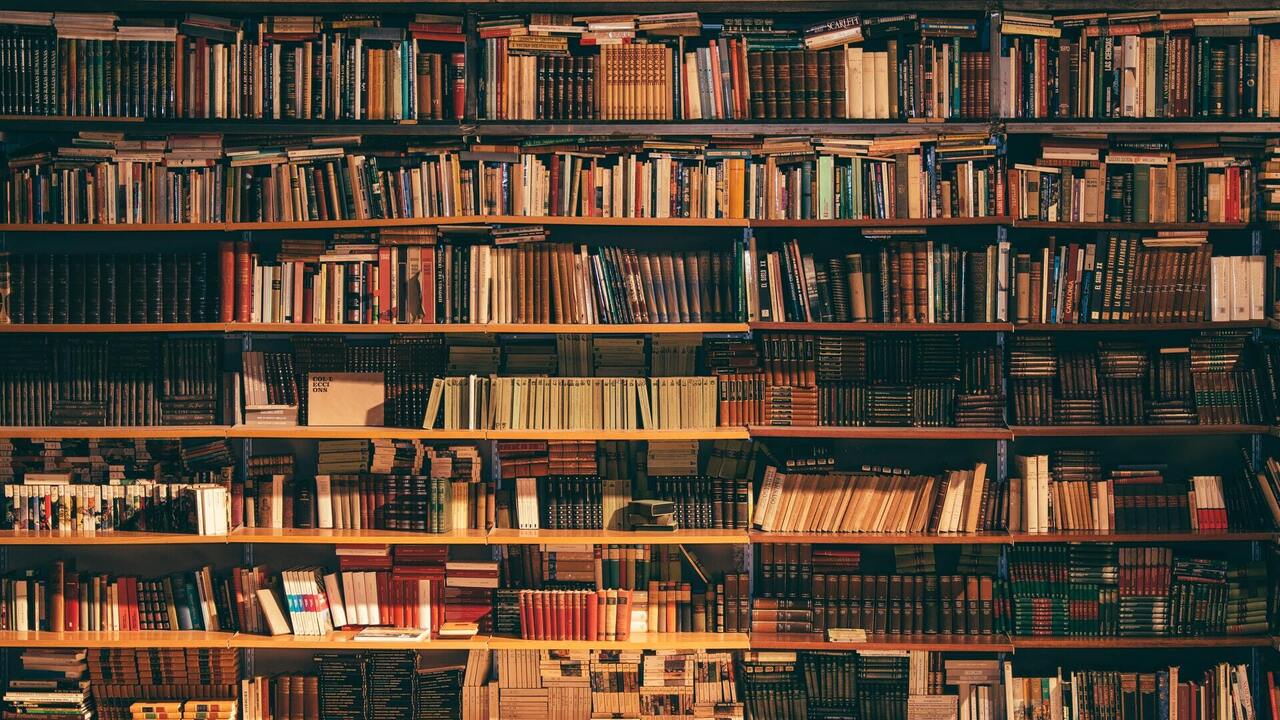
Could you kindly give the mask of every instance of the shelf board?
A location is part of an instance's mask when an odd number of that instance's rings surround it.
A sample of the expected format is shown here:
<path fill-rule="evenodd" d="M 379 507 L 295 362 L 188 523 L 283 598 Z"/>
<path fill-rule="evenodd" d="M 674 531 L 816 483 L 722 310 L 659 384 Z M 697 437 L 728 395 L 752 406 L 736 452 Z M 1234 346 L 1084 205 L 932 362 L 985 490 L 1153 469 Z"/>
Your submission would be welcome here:
<path fill-rule="evenodd" d="M 410 531 L 301 528 L 242 528 L 235 528 L 226 539 L 230 543 L 332 545 L 348 543 L 358 544 L 415 545 L 482 545 L 487 543 L 486 531 L 477 529 L 454 530 L 447 533 L 431 533 Z"/>
<path fill-rule="evenodd" d="M 484 430 L 486 439 L 495 440 L 547 440 L 608 441 L 612 440 L 653 441 L 728 440 L 744 440 L 750 438 L 747 428 L 739 426 L 693 429 L 667 430 L 594 430 L 590 429 L 578 430 Z"/>
<path fill-rule="evenodd" d="M 353 426 L 280 426 L 258 425 L 236 425 L 227 428 L 226 437 L 239 439 L 248 438 L 341 439 L 410 439 L 433 440 L 481 440 L 485 438 L 486 430 L 431 430 L 408 428 Z"/>
<path fill-rule="evenodd" d="M 109 324 L 103 323 L 81 324 L 59 323 L 39 323 L 23 324 L 0 324 L 0 334 L 49 333 L 63 334 L 76 333 L 201 333 L 206 332 L 219 333 L 227 331 L 227 325 L 223 323 L 129 323 Z"/>
<path fill-rule="evenodd" d="M 87 533 L 79 532 L 9 530 L 0 530 L 0 546 L 33 546 L 37 545 L 60 546 L 105 545 L 113 546 L 126 545 L 153 545 L 218 544 L 227 542 L 227 536 L 137 531 L 109 530 Z"/>
<path fill-rule="evenodd" d="M 748 221 L 748 226 L 755 228 L 846 228 L 891 229 L 941 227 L 1009 225 L 1012 219 L 1007 216 L 986 216 L 982 217 L 898 218 L 877 219 L 873 218 L 851 219 L 808 219 L 804 220 L 786 219 L 753 219 Z"/>
<path fill-rule="evenodd" d="M 1249 329 L 1267 327 L 1267 321 L 1251 321 L 1207 321 L 1160 323 L 1135 323 L 1127 322 L 1105 323 L 1030 323 L 1018 324 L 1013 327 L 1013 332 L 1043 332 L 1047 333 L 1068 332 L 1141 332 L 1158 331 L 1162 332 L 1234 329 Z"/>
<path fill-rule="evenodd" d="M 635 324 L 504 323 L 360 324 L 227 323 L 223 329 L 228 332 L 261 333 L 309 333 L 406 335 L 413 334 L 672 334 L 730 333 L 745 333 L 749 331 L 748 323 L 659 323 Z"/>
<path fill-rule="evenodd" d="M 1055 230 L 1133 231 L 1186 230 L 1241 230 L 1250 228 L 1250 223 L 1146 223 L 1124 222 L 1059 222 L 1020 220 L 1013 220 L 1011 226 L 1018 229 Z"/>
<path fill-rule="evenodd" d="M 859 322 L 752 322 L 748 325 L 752 331 L 803 332 L 841 332 L 858 333 L 881 332 L 932 332 L 947 333 L 970 332 L 1007 332 L 1015 330 L 1011 323 L 881 323 Z"/>
<path fill-rule="evenodd" d="M 735 529 L 711 529 L 703 530 L 683 529 L 667 532 L 654 532 L 607 530 L 556 530 L 550 529 L 528 530 L 494 528 L 488 534 L 488 544 L 584 544 L 707 545 L 746 544 L 750 542 L 746 531 Z"/>
<path fill-rule="evenodd" d="M 1270 636 L 1241 636 L 1190 636 L 1130 637 L 1053 637 L 1019 636 L 1012 638 L 1014 650 L 1025 649 L 1145 649 L 1166 648 L 1173 649 L 1206 647 L 1217 648 L 1231 647 L 1238 648 L 1269 647 L 1272 643 Z"/>
<path fill-rule="evenodd" d="M 933 634 L 898 635 L 868 635 L 866 642 L 830 642 L 820 633 L 780 633 L 774 634 L 756 633 L 751 636 L 751 650 L 912 650 L 976 652 L 1008 652 L 1013 650 L 1013 645 L 1005 635 L 955 635 Z"/>
<path fill-rule="evenodd" d="M 845 439 L 957 440 L 1012 440 L 1013 434 L 1009 429 L 1001 428 L 914 427 L 849 427 L 827 426 L 776 426 L 755 425 L 747 427 L 752 438 Z"/>
<path fill-rule="evenodd" d="M 1280 133 L 1280 122 L 1224 119 L 1216 122 L 1193 118 L 1181 119 L 1144 119 L 1122 120 L 1079 118 L 1081 119 L 1029 120 L 1007 119 L 1001 121 L 1008 135 L 1053 135 L 1069 133 L 1144 134 L 1218 134 L 1230 133 L 1253 134 L 1271 134 Z"/>
<path fill-rule="evenodd" d="M 682 649 L 721 650 L 748 649 L 750 645 L 747 633 L 686 632 L 671 633 L 632 633 L 630 638 L 624 641 L 590 640 L 534 640 L 496 636 L 489 637 L 487 645 L 490 650 L 636 650 L 678 650 Z"/>
<path fill-rule="evenodd" d="M 0 438 L 114 438 L 141 439 L 226 437 L 230 427 L 224 425 L 176 426 L 0 426 Z"/>
<path fill-rule="evenodd" d="M 151 631 L 107 632 L 82 631 L 76 632 L 30 631 L 0 631 L 0 647 L 87 648 L 228 648 L 236 634 L 227 632 L 187 631 Z"/>
<path fill-rule="evenodd" d="M 1119 543 L 1132 542 L 1178 543 L 1231 542 L 1268 542 L 1276 537 L 1274 533 L 1266 532 L 1121 532 L 1108 533 L 1082 531 L 1056 531 L 1049 533 L 1010 533 L 1005 537 L 1010 544 L 1038 544 L 1084 542 L 1115 542 Z"/>
<path fill-rule="evenodd" d="M 1199 436 L 1267 434 L 1269 427 L 1264 425 L 1231 425 L 1193 424 L 1191 425 L 1097 425 L 1013 426 L 1009 427 L 1015 439 L 1023 437 L 1074 437 L 1145 436 Z"/>
<path fill-rule="evenodd" d="M 288 635 L 272 636 L 239 633 L 230 638 L 230 647 L 248 649 L 305 650 L 347 649 L 378 650 L 410 649 L 417 650 L 460 650 L 485 649 L 490 641 L 487 636 L 479 635 L 468 638 L 436 638 L 412 642 L 392 641 L 360 641 L 355 638 L 357 630 L 337 630 L 323 636 Z"/>
<path fill-rule="evenodd" d="M 968 545 L 975 544 L 990 545 L 1011 544 L 1011 537 L 1003 532 L 968 534 L 957 533 L 949 534 L 808 532 L 771 532 L 752 530 L 749 534 L 750 542 L 762 544 L 778 543 L 793 544 L 905 545 Z"/>

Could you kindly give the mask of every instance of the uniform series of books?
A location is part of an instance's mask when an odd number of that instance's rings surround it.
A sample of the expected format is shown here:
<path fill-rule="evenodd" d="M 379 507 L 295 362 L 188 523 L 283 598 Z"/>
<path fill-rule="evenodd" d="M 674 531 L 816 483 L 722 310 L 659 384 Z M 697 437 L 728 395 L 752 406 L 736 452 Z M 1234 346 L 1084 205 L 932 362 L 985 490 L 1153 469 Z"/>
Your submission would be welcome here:
<path fill-rule="evenodd" d="M 9 155 L 0 218 L 3 222 L 84 224 L 286 222 L 470 216 L 821 219 L 986 217 L 1005 216 L 1003 158 L 989 135 L 975 134 L 919 137 L 847 138 L 779 138 L 717 143 L 650 140 L 578 144 L 554 151 L 541 146 L 479 144 L 362 152 L 360 136 L 318 137 L 285 146 L 227 147 L 218 136 L 172 136 L 145 142 L 112 137 L 77 137 L 74 146 L 22 148 Z"/>
<path fill-rule="evenodd" d="M 911 654 L 906 651 L 865 651 L 834 656 L 825 653 L 784 651 L 755 651 L 744 654 L 742 693 L 749 717 L 804 717 L 819 713 L 818 717 L 872 717 L 890 720 L 907 720 Z M 836 676 L 819 676 L 815 670 L 835 667 Z M 838 684 L 841 677 L 849 677 L 848 684 L 842 687 Z"/>
<path fill-rule="evenodd" d="M 1241 664 L 1218 663 L 1199 673 L 1174 666 L 1152 672 L 1119 672 L 1112 670 L 1059 670 L 1055 676 L 1014 676 L 1011 662 L 1002 662 L 1006 695 L 1010 700 L 1010 717 L 1025 717 L 1045 714 L 1075 720 L 1091 717 L 1106 717 L 1118 720 L 1136 720 L 1152 713 L 1162 716 L 1223 720 L 1254 715 L 1255 696 L 1262 697 L 1263 690 L 1251 688 L 1249 666 Z"/>
<path fill-rule="evenodd" d="M 1252 484 L 1213 475 L 1195 475 L 1178 480 L 1165 464 L 1124 463 L 1104 470 L 1097 450 L 1062 449 L 1046 455 L 1014 457 L 1018 475 L 1010 480 L 1010 530 L 1014 532 L 1091 531 L 1103 533 L 1128 532 L 1224 532 L 1248 525 L 1244 519 L 1231 520 L 1240 516 L 1256 503 L 1248 489 Z"/>
<path fill-rule="evenodd" d="M 1007 588 L 1002 580 L 996 594 L 1005 595 L 996 603 L 1011 612 L 1012 632 L 1022 635 L 1129 636 L 1255 634 L 1267 631 L 1267 623 L 1257 614 L 1255 576 L 1262 568 L 1256 563 L 1235 563 L 1211 558 L 1178 556 L 1168 547 L 1117 547 L 1111 543 L 1016 546 L 1009 556 L 1009 578 Z"/>
<path fill-rule="evenodd" d="M 217 700 L 194 700 L 163 702 L 146 701 L 133 703 L 130 707 L 131 720 L 154 720 L 158 718 L 165 718 L 173 720 L 236 720 L 239 716 L 238 702 L 232 699 L 219 699 Z"/>
<path fill-rule="evenodd" d="M 760 333 L 757 341 L 709 341 L 707 348 L 707 365 L 721 378 L 721 422 L 727 424 L 869 426 L 934 426 L 995 427 L 1004 425 L 1001 353 L 984 340 L 963 340 L 956 334 L 929 333 L 903 337 L 884 335 L 823 335 Z"/>
<path fill-rule="evenodd" d="M 971 250 L 952 244 L 927 240 L 884 240 L 864 250 L 824 259 L 802 252 L 796 239 L 786 242 L 780 250 L 760 254 L 758 262 L 759 318 L 767 322 L 896 322 L 900 323 L 995 322 L 1007 320 L 1009 279 L 1009 243 L 1001 243 Z"/>
<path fill-rule="evenodd" d="M 1008 172 L 1009 214 L 1016 220 L 1074 223 L 1124 222 L 1129 223 L 1250 223 L 1253 219 L 1257 178 L 1254 158 L 1261 150 L 1248 140 L 1179 137 L 1137 140 L 1059 136 L 1042 141 L 1039 158 L 1030 164 L 1014 164 Z"/>
<path fill-rule="evenodd" d="M 988 475 L 986 463 L 978 462 L 972 469 L 947 471 L 936 475 L 915 475 L 906 470 L 819 473 L 783 472 L 772 466 L 767 467 L 754 507 L 753 526 L 767 532 L 900 533 L 914 534 L 991 531 L 1004 528 L 1008 489 Z"/>
<path fill-rule="evenodd" d="M 53 532 L 67 534 L 91 534 L 98 531 L 117 530 L 193 533 L 204 535 L 226 534 L 230 528 L 231 498 L 227 488 L 218 484 L 157 483 L 144 481 L 126 485 L 72 485 L 67 477 L 46 477 L 43 484 L 37 474 L 29 474 L 22 485 L 5 484 L 0 526 L 8 530 Z"/>
<path fill-rule="evenodd" d="M 1126 233 L 1100 233 L 1095 243 L 1058 243 L 1052 236 L 1043 251 L 1015 254 L 1013 278 L 1015 303 L 1011 315 L 1014 323 L 1088 323 L 1111 322 L 1161 323 L 1262 320 L 1266 318 L 1266 258 L 1260 255 L 1215 257 L 1206 233 L 1195 231 L 1162 231 L 1152 238 Z"/>
<path fill-rule="evenodd" d="M 240 672 L 239 653 L 225 648 L 193 649 L 178 648 L 112 649 L 87 650 L 89 677 L 100 720 L 131 720 L 130 706 L 139 701 L 171 701 L 174 697 L 205 700 L 223 700 L 236 697 L 236 687 Z"/>
<path fill-rule="evenodd" d="M 483 42 L 480 111 L 487 119 L 594 119 L 613 120 L 959 118 L 989 116 L 990 60 L 973 41 L 983 20 L 918 16 L 914 14 L 880 17 L 850 16 L 812 23 L 801 28 L 784 28 L 772 18 L 728 17 L 717 24 L 703 23 L 695 12 L 659 16 L 637 15 L 579 16 L 547 13 L 479 20 L 476 31 Z"/>
<path fill-rule="evenodd" d="M 189 13 L 179 18 L 121 18 L 113 13 L 6 11 L 0 19 L 6 35 L 5 60 L 0 69 L 8 80 L 0 104 L 5 114 L 91 117 L 394 120 L 436 120 L 462 117 L 466 78 L 464 53 L 449 50 L 465 42 L 461 17 L 417 13 L 403 25 L 384 25 L 384 18 L 356 13 L 337 17 L 269 15 L 258 18 L 228 18 Z"/>
<path fill-rule="evenodd" d="M 0 482 L 24 484 L 60 483 L 65 480 L 77 485 L 126 485 L 146 480 L 153 482 L 224 483 L 236 461 L 227 440 L 214 438 L 154 439 L 77 438 L 0 438 Z"/>
<path fill-rule="evenodd" d="M 17 252 L 0 254 L 0 289 L 8 300 L 0 306 L 0 323 L 24 324 L 39 323 L 81 323 L 210 322 L 215 319 L 215 285 L 213 259 L 209 253 L 70 253 Z"/>
<path fill-rule="evenodd" d="M 1280 90 L 1273 79 L 1272 57 L 1275 15 L 1267 11 L 1240 11 L 1225 15 L 1153 10 L 1124 13 L 1091 13 L 1068 15 L 1005 13 L 1001 19 L 1000 83 L 996 103 L 1001 117 L 1034 118 L 1202 118 L 1249 119 L 1280 115 Z"/>
<path fill-rule="evenodd" d="M 679 429 L 717 427 L 717 377 L 662 377 L 646 378 L 472 377 L 448 377 L 434 380 L 423 426 L 427 429 L 518 429 L 547 430 L 570 429 Z"/>
<path fill-rule="evenodd" d="M 316 675 L 280 674 L 273 676 L 257 676 L 240 679 L 240 693 L 243 720 L 304 720 L 308 717 L 319 716 L 319 679 Z"/>
<path fill-rule="evenodd" d="M 366 720 L 374 718 L 404 718 L 414 720 L 434 720 L 459 717 L 463 666 L 437 664 L 421 653 L 406 651 L 380 651 L 376 652 L 324 652 L 314 656 L 318 679 L 318 695 L 319 717 L 341 720 Z"/>
<path fill-rule="evenodd" d="M 1009 352 L 1010 420 L 1015 425 L 1104 425 L 1246 424 L 1259 422 L 1265 414 L 1254 360 L 1256 344 L 1242 331 L 1208 331 L 1195 334 L 1184 345 L 1155 341 L 1102 341 L 1077 343 L 1061 342 L 1049 335 L 1016 335 Z"/>
<path fill-rule="evenodd" d="M 225 392 L 218 341 L 203 339 L 159 338 L 146 336 L 110 338 L 22 336 L 6 340 L 2 351 L 4 368 L 0 370 L 0 424 L 25 426 L 44 425 L 96 426 L 147 425 L 214 425 L 222 415 L 220 402 Z"/>

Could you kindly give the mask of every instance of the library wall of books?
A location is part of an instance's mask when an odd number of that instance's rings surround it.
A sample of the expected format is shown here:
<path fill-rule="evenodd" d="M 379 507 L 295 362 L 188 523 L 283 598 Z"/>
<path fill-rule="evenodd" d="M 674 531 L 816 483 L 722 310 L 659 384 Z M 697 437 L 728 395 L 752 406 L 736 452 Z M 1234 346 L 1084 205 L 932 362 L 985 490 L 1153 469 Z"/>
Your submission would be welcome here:
<path fill-rule="evenodd" d="M 663 720 L 1280 720 L 1280 8 L 1249 0 L 1033 0 L 524 1 L 519 0 L 0 2 L 0 717 L 4 720 Z"/>

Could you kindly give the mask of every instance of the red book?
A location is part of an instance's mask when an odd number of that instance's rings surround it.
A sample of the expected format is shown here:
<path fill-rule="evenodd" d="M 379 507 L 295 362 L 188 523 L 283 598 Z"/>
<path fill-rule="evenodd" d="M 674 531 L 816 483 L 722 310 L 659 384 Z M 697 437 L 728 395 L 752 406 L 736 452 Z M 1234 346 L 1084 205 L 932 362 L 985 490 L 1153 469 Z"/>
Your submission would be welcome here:
<path fill-rule="evenodd" d="M 557 216 L 562 214 L 560 210 L 560 187 L 561 165 L 561 155 L 557 153 L 552 155 L 550 164 L 549 181 L 549 215 L 553 216 Z"/>
<path fill-rule="evenodd" d="M 378 610 L 379 624 L 391 624 L 391 607 L 389 601 L 389 573 L 383 572 L 375 572 L 376 594 L 377 592 L 376 605 Z"/>
<path fill-rule="evenodd" d="M 236 286 L 234 295 L 236 300 L 234 321 L 239 322 L 250 322 L 251 318 L 252 296 L 252 265 L 249 240 L 241 240 L 235 242 L 235 274 Z"/>
<path fill-rule="evenodd" d="M 546 639 L 545 595 L 541 592 L 532 594 L 533 633 L 532 634 L 533 639 L 539 640 Z"/>
<path fill-rule="evenodd" d="M 79 578 L 76 572 L 68 572 L 65 576 L 64 600 L 65 604 L 65 619 L 64 630 L 73 632 L 79 630 Z"/>
<path fill-rule="evenodd" d="M 571 637 L 574 639 L 585 639 L 586 634 L 584 626 L 585 604 L 585 592 L 577 592 L 573 594 L 573 599 L 571 617 L 572 626 Z"/>
<path fill-rule="evenodd" d="M 587 640 L 594 641 L 599 638 L 599 594 L 588 591 L 584 596 L 585 608 L 585 620 L 586 624 L 584 636 Z"/>
<path fill-rule="evenodd" d="M 526 590 L 520 590 L 518 597 L 518 605 L 521 631 L 520 636 L 526 639 L 530 639 L 532 626 L 529 608 L 530 593 Z"/>
<path fill-rule="evenodd" d="M 382 323 L 391 322 L 395 319 L 391 309 L 391 289 L 390 285 L 391 271 L 391 261 L 392 248 L 388 246 L 379 246 L 378 251 L 378 259 L 376 277 L 376 294 L 378 315 L 376 321 Z"/>
<path fill-rule="evenodd" d="M 618 594 L 617 623 L 617 639 L 621 641 L 629 640 L 631 623 L 630 621 L 632 600 L 632 591 L 628 590 L 620 590 Z"/>
<path fill-rule="evenodd" d="M 451 55 L 451 63 L 453 67 L 454 75 L 453 100 L 453 118 L 459 119 L 464 117 L 466 100 L 466 79 L 465 52 L 456 52 Z"/>
<path fill-rule="evenodd" d="M 236 254 L 234 241 L 228 240 L 219 241 L 220 306 L 219 318 L 221 322 L 231 322 L 235 319 L 236 297 Z"/>

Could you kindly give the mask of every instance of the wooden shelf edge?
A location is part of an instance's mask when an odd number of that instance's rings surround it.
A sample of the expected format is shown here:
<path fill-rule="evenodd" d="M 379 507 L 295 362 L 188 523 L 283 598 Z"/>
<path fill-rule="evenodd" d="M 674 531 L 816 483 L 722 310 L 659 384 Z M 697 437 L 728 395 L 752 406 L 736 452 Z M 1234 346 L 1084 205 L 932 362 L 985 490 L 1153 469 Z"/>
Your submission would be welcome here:
<path fill-rule="evenodd" d="M 1263 328 L 1268 326 L 1268 321 L 1250 321 L 1208 321 L 1157 323 L 1131 323 L 1127 322 L 1107 323 L 1032 323 L 1014 324 L 1012 331 L 1015 334 L 1022 332 L 1051 333 L 1070 332 L 1084 333 L 1097 332 L 1149 332 L 1186 331 Z"/>
<path fill-rule="evenodd" d="M 759 650 L 847 650 L 852 652 L 862 650 L 922 650 L 956 652 L 1011 652 L 1015 647 L 1005 635 L 954 635 L 932 634 L 906 635 L 869 635 L 865 642 L 834 642 L 826 640 L 824 636 L 818 633 L 807 634 L 799 633 L 770 634 L 756 633 L 751 636 L 751 649 Z"/>
<path fill-rule="evenodd" d="M 718 632 L 678 632 L 674 633 L 633 633 L 627 641 L 595 640 L 540 640 L 495 636 L 490 637 L 487 644 L 489 649 L 531 650 L 540 649 L 573 650 L 640 650 L 644 649 L 661 650 L 671 649 L 676 650 L 687 649 L 718 650 L 749 649 L 750 641 L 747 633 Z"/>
<path fill-rule="evenodd" d="M 1014 440 L 1024 437 L 1102 437 L 1119 436 L 1142 437 L 1169 436 L 1207 436 L 1268 434 L 1270 427 L 1265 425 L 1231 425 L 1192 424 L 1188 425 L 1092 425 L 1010 426 Z"/>
<path fill-rule="evenodd" d="M 1161 648 L 1176 649 L 1206 647 L 1218 648 L 1223 647 L 1242 648 L 1267 647 L 1272 644 L 1272 636 L 1227 635 L 1223 636 L 1163 636 L 1083 637 L 1015 636 L 1011 638 L 1014 650 L 1018 650 L 1121 649 L 1156 649 Z"/>
<path fill-rule="evenodd" d="M 531 544 L 617 544 L 662 545 L 682 544 L 687 545 L 715 545 L 749 544 L 751 540 L 745 530 L 731 529 L 715 529 L 709 530 L 683 529 L 667 532 L 654 532 L 607 530 L 525 530 L 502 528 L 495 528 L 488 533 L 488 541 L 490 545 Z"/>
<path fill-rule="evenodd" d="M 1014 326 L 1009 323 L 901 323 L 837 322 L 828 323 L 814 322 L 762 322 L 756 321 L 748 324 L 752 331 L 784 332 L 839 332 L 858 333 L 881 332 L 934 332 L 943 333 L 966 332 L 1013 332 Z"/>
<path fill-rule="evenodd" d="M 676 334 L 747 333 L 751 329 L 747 323 L 662 323 L 640 324 L 586 324 L 512 323 L 472 324 L 450 323 L 426 324 L 343 324 L 238 323 L 41 324 L 0 324 L 0 334 L 60 334 L 85 333 L 110 334 L 152 333 L 341 334 L 412 335 L 427 334 Z"/>
<path fill-rule="evenodd" d="M 980 544 L 1011 544 L 1010 536 L 1003 533 L 969 534 L 860 533 L 814 532 L 771 532 L 752 530 L 749 534 L 750 542 L 757 544 L 807 544 L 892 545 L 957 545 Z"/>
<path fill-rule="evenodd" d="M 829 439 L 890 439 L 911 440 L 915 439 L 950 440 L 1012 440 L 1013 434 L 1009 429 L 999 428 L 917 427 L 875 427 L 811 426 L 786 426 L 752 425 L 747 428 L 752 437 L 776 438 Z"/>

